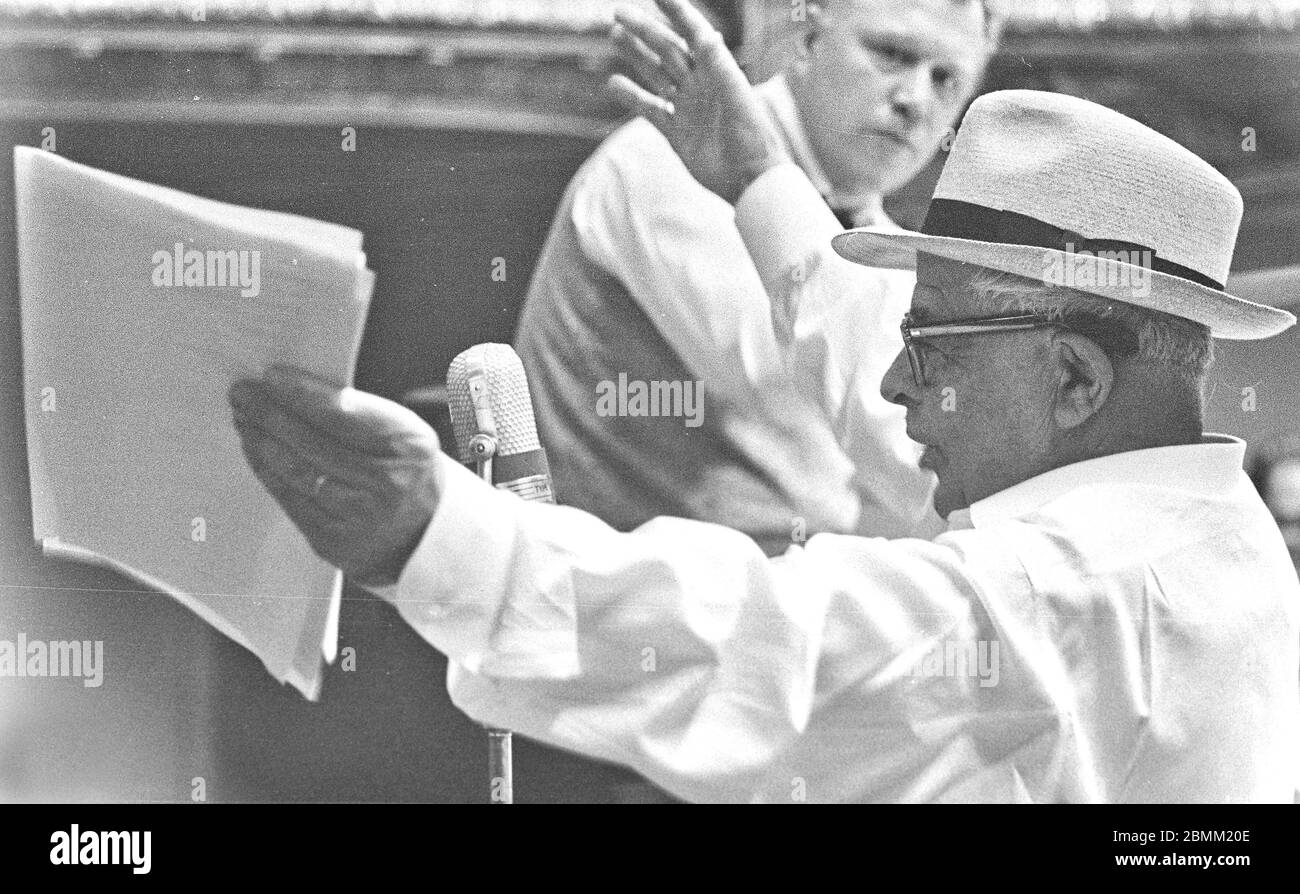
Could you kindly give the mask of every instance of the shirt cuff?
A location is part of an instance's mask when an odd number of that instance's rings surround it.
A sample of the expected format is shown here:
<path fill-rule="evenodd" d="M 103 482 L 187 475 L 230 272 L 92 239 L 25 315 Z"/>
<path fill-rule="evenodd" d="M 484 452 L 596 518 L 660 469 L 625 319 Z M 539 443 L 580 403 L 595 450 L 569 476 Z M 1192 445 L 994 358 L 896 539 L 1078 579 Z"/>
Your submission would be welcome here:
<path fill-rule="evenodd" d="M 443 455 L 444 481 L 438 507 L 396 584 L 370 590 L 397 608 L 407 623 L 429 643 L 472 673 L 505 678 L 569 678 L 579 673 L 575 606 L 571 587 L 537 579 L 548 544 L 536 532 L 555 522 L 546 515 L 557 507 L 529 502 L 489 486 L 466 468 Z"/>

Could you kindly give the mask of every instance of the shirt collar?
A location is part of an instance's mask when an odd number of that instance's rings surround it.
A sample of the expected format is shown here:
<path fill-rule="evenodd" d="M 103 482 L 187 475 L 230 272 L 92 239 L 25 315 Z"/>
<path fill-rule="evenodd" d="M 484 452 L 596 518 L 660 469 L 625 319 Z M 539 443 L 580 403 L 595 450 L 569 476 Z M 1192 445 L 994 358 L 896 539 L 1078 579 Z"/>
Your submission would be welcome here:
<path fill-rule="evenodd" d="M 756 92 L 782 137 L 787 150 L 814 186 L 834 209 L 852 209 L 854 226 L 894 226 L 885 213 L 879 195 L 853 196 L 837 193 L 816 157 L 784 72 L 778 74 L 756 88 Z"/>
<path fill-rule="evenodd" d="M 1206 494 L 1223 494 L 1238 482 L 1243 465 L 1246 442 L 1228 435 L 1206 434 L 1198 444 L 1153 448 L 1123 452 L 1067 465 L 1041 474 L 976 502 L 967 510 L 955 511 L 949 518 L 949 530 L 971 527 L 982 527 L 1030 514 L 1057 497 L 1081 486 L 1100 483 L 1157 485 Z"/>

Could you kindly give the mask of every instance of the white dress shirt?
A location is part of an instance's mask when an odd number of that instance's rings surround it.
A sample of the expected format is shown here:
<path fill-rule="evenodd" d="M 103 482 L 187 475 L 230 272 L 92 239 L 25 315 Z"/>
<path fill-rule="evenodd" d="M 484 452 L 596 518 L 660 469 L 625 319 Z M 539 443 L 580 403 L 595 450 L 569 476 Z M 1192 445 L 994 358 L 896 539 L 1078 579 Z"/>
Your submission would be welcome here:
<path fill-rule="evenodd" d="M 382 592 L 417 632 L 451 659 L 448 682 L 454 702 L 470 716 L 580 753 L 627 764 L 675 795 L 698 801 L 1021 801 L 1048 802 L 1291 801 L 1300 742 L 1300 584 L 1276 525 L 1241 469 L 1243 441 L 1209 435 L 1202 444 L 1127 452 L 1053 470 L 954 513 L 950 529 L 931 541 L 822 534 L 770 560 L 747 537 L 721 526 L 665 517 L 623 534 L 578 509 L 526 503 L 486 485 L 449 459 L 443 501 L 397 585 Z"/>

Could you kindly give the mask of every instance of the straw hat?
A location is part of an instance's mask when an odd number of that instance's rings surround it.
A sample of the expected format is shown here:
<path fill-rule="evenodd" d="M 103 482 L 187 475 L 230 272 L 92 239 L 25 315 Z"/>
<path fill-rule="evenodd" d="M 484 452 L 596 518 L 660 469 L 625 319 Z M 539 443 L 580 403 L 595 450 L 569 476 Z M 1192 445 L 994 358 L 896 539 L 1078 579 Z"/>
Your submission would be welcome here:
<path fill-rule="evenodd" d="M 1037 91 L 1012 90 L 989 93 L 973 102 L 956 137 L 920 233 L 889 231 L 876 227 L 853 229 L 834 238 L 834 250 L 850 261 L 876 267 L 914 270 L 918 251 L 1040 280 L 1183 317 L 1207 325 L 1215 337 L 1234 339 L 1269 338 L 1296 322 L 1292 313 L 1229 295 L 1225 287 L 1242 213 L 1242 196 L 1224 176 L 1191 152 L 1147 127 L 1112 110 L 1078 98 Z"/>

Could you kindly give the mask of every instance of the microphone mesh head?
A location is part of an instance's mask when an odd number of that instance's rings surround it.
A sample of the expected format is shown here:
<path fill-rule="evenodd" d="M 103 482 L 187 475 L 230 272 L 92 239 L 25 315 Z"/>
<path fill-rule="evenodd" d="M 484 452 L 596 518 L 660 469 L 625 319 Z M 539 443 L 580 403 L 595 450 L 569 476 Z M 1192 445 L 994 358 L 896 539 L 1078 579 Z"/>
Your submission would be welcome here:
<path fill-rule="evenodd" d="M 485 431 L 476 415 L 470 384 L 472 374 L 476 371 L 482 372 L 486 382 L 486 389 L 481 401 L 489 411 L 496 428 L 497 456 L 504 456 L 540 449 L 535 418 L 523 365 L 513 348 L 506 344 L 484 343 L 470 348 L 458 354 L 450 364 L 447 375 L 448 398 L 454 433 L 461 461 L 467 464 L 473 460 L 469 445 L 475 434 Z"/>

